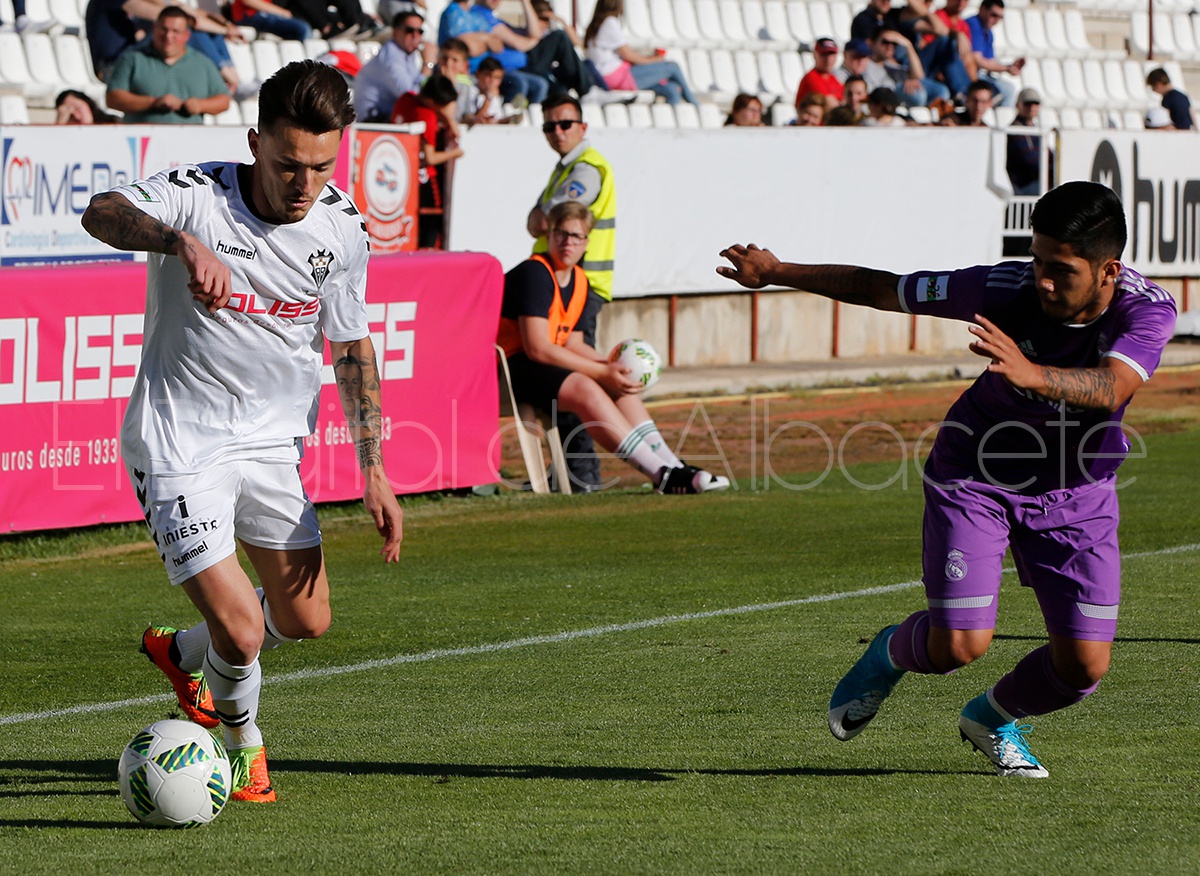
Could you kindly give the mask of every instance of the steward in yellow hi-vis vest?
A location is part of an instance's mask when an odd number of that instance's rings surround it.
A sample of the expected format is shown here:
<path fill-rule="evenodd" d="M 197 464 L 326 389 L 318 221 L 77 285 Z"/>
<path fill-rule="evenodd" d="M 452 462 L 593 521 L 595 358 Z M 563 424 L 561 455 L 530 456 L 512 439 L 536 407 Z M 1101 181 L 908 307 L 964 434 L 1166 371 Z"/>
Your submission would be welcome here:
<path fill-rule="evenodd" d="M 546 213 L 553 204 L 568 200 L 576 200 L 589 206 L 595 221 L 584 257 L 580 264 L 587 276 L 591 290 L 607 301 L 612 301 L 615 251 L 616 196 L 613 172 L 609 162 L 594 148 L 584 141 L 557 164 L 539 200 L 539 204 Z M 599 176 L 598 189 L 574 177 L 578 165 L 587 165 Z M 533 249 L 535 253 L 547 252 L 547 238 L 543 235 L 536 239 Z"/>
<path fill-rule="evenodd" d="M 580 267 L 573 266 L 573 290 L 569 303 L 564 305 L 560 286 L 551 263 L 543 255 L 533 255 L 528 261 L 541 263 L 548 273 L 553 286 L 553 297 L 548 315 L 550 342 L 559 346 L 565 346 L 570 335 L 577 324 L 586 304 L 588 287 L 587 277 Z M 524 351 L 518 320 L 501 316 L 497 341 L 507 357 Z"/>

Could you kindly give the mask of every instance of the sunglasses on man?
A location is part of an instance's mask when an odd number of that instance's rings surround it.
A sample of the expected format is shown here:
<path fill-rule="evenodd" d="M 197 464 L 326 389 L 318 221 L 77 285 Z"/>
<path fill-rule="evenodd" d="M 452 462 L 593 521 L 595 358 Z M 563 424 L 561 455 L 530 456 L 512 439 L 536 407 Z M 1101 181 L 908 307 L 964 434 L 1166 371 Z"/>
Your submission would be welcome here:
<path fill-rule="evenodd" d="M 576 124 L 581 124 L 582 120 L 568 119 L 554 121 L 548 121 L 543 123 L 542 128 L 543 133 L 548 134 L 552 133 L 556 128 L 561 131 L 566 131 Z"/>

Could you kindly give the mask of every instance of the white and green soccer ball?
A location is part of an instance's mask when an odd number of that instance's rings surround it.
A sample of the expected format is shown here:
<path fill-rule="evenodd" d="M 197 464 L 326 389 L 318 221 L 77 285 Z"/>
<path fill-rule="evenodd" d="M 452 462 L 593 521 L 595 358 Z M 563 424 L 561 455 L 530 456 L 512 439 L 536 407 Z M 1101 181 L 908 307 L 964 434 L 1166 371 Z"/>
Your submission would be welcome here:
<path fill-rule="evenodd" d="M 129 811 L 144 824 L 159 827 L 197 827 L 211 822 L 222 810 L 231 792 L 232 770 L 223 745 L 206 730 L 193 722 L 172 719 L 159 721 L 141 730 L 130 742 L 121 754 L 118 769 L 120 794 Z"/>
<path fill-rule="evenodd" d="M 617 344 L 609 355 L 609 362 L 618 362 L 624 367 L 630 370 L 630 377 L 641 383 L 643 390 L 650 388 L 657 382 L 663 371 L 663 359 L 651 344 L 641 339 L 631 338 Z"/>

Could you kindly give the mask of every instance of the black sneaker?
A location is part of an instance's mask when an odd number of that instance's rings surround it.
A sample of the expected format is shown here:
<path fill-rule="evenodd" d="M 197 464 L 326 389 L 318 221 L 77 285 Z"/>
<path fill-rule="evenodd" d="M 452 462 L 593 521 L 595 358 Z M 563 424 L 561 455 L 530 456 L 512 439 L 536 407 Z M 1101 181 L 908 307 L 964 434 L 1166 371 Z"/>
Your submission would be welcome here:
<path fill-rule="evenodd" d="M 705 492 L 723 490 L 729 487 L 730 483 L 728 479 L 690 465 L 685 464 L 679 467 L 671 468 L 664 467 L 660 472 L 657 492 L 664 494 L 696 494 Z"/>

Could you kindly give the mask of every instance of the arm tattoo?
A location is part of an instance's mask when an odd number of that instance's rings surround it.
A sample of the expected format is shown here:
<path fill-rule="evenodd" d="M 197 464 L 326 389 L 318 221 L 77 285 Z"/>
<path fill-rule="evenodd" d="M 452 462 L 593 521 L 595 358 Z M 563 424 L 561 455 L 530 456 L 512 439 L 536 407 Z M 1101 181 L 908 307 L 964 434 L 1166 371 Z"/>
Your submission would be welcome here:
<path fill-rule="evenodd" d="M 1104 368 L 1069 369 L 1043 366 L 1042 371 L 1046 389 L 1045 396 L 1056 401 L 1063 401 L 1070 406 L 1088 409 L 1113 410 L 1116 404 L 1115 375 L 1111 370 Z"/>
<path fill-rule="evenodd" d="M 381 433 L 382 428 L 381 391 L 379 375 L 374 356 L 359 355 L 355 346 L 333 364 L 344 414 L 355 437 L 356 451 L 360 468 L 382 464 Z"/>
<path fill-rule="evenodd" d="M 91 201 L 82 220 L 83 227 L 95 238 L 118 249 L 172 254 L 179 241 L 178 231 L 143 212 L 119 193 L 109 192 L 95 196 Z"/>

